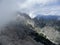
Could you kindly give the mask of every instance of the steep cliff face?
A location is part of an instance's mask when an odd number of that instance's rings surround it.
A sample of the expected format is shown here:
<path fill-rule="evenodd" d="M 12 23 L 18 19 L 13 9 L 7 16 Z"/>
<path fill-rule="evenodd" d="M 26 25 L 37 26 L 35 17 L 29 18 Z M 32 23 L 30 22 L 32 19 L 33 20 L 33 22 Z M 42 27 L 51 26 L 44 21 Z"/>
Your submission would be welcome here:
<path fill-rule="evenodd" d="M 44 37 L 45 36 L 40 35 L 38 31 L 37 32 L 37 27 L 34 27 L 37 25 L 35 23 L 27 14 L 23 13 L 19 13 L 15 16 L 17 17 L 14 19 L 15 20 L 9 23 L 4 27 L 2 28 L 4 29 L 0 30 L 0 45 L 56 45 L 53 43 L 49 40 Z M 40 31 L 40 28 L 39 29 Z"/>

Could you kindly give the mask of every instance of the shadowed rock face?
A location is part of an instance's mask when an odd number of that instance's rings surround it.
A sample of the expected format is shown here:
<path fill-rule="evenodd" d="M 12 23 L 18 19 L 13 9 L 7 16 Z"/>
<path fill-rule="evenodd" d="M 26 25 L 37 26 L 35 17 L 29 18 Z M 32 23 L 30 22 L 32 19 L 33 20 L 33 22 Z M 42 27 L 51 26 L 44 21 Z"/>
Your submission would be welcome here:
<path fill-rule="evenodd" d="M 30 27 L 25 26 L 27 25 L 15 24 L 11 25 L 10 23 L 10 26 L 6 26 L 3 30 L 0 31 L 0 44 L 3 45 L 44 45 L 41 43 L 39 43 L 34 40 L 31 36 L 30 34 L 34 32 L 31 28 L 30 30 Z"/>
<path fill-rule="evenodd" d="M 0 36 L 0 41 L 1 45 L 56 45 L 54 44 L 47 39 L 46 39 L 38 34 L 37 32 L 33 31 L 33 29 L 29 29 L 31 28 L 24 25 L 19 24 L 18 26 L 18 24 L 14 24 L 14 25 L 8 27 L 8 26 L 4 28 L 5 29 L 1 31 Z"/>
<path fill-rule="evenodd" d="M 13 21 L 14 22 L 8 23 L 2 30 L 0 30 L 0 45 L 56 45 L 54 44 L 52 42 L 47 39 L 39 35 L 36 31 L 34 31 L 34 28 L 30 24 L 27 23 L 28 20 L 30 20 L 30 18 L 26 18 L 25 16 L 23 16 L 25 18 L 22 21 L 19 21 L 19 19 L 22 19 L 20 18 L 18 19 L 18 21 L 17 20 Z M 27 21 L 25 22 L 25 20 Z M 20 15 L 21 16 L 21 15 Z M 16 21 L 17 21 L 17 22 Z M 23 23 L 24 22 L 24 23 Z"/>

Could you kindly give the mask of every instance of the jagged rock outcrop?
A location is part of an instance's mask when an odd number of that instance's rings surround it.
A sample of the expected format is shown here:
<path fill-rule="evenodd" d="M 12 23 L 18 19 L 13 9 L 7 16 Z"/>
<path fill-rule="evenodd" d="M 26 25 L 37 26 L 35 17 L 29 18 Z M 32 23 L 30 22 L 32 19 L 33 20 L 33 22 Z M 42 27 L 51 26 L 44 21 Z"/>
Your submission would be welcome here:
<path fill-rule="evenodd" d="M 0 30 L 0 45 L 56 45 L 49 40 L 40 35 L 38 34 L 40 33 L 36 32 L 34 25 L 35 25 L 34 21 L 31 19 L 29 18 L 31 17 L 27 17 L 29 16 L 24 13 L 17 13 L 19 14 L 15 19 L 15 20 L 9 23 L 4 27 L 2 27 L 4 28 Z"/>

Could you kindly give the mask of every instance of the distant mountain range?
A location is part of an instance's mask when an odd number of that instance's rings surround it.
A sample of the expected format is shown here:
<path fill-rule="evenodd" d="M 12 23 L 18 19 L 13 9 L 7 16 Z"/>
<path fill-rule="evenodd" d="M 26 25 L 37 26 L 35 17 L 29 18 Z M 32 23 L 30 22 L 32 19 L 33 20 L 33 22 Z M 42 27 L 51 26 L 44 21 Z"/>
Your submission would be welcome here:
<path fill-rule="evenodd" d="M 50 20 L 60 20 L 60 16 L 55 15 L 57 16 L 53 15 L 47 15 L 49 16 L 42 15 L 38 15 L 34 18 L 40 19 L 43 18 L 41 19 Z"/>
<path fill-rule="evenodd" d="M 46 25 L 53 26 L 60 26 L 60 16 L 55 16 L 49 15 L 47 16 L 40 15 L 36 16 L 33 20 L 35 21 L 35 23 L 41 27 L 48 26 Z"/>

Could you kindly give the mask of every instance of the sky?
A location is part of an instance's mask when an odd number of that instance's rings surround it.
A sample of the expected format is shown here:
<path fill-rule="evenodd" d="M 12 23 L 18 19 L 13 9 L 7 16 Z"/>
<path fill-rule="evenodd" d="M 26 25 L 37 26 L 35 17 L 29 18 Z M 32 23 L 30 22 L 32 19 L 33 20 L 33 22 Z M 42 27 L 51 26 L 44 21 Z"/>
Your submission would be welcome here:
<path fill-rule="evenodd" d="M 28 13 L 31 18 L 32 16 L 32 18 L 39 14 L 42 15 L 56 15 L 60 16 L 60 0 L 22 0 L 22 3 L 21 0 L 18 0 L 18 4 L 19 8 L 20 11 Z"/>
<path fill-rule="evenodd" d="M 56 15 L 60 16 L 60 0 L 0 0 L 0 25 L 4 24 L 8 22 L 13 19 L 17 12 L 17 11 L 26 13 L 32 18 L 33 18 L 39 14 L 40 15 L 47 15 L 45 16 L 50 15 Z"/>

